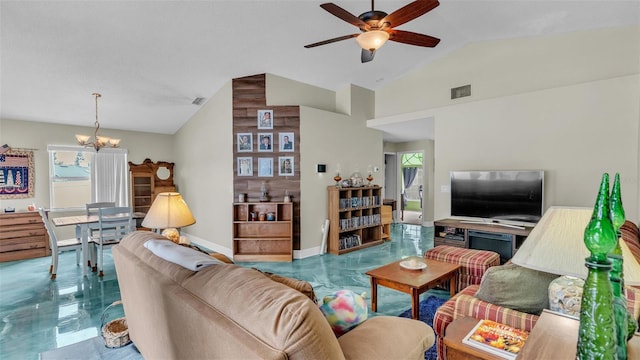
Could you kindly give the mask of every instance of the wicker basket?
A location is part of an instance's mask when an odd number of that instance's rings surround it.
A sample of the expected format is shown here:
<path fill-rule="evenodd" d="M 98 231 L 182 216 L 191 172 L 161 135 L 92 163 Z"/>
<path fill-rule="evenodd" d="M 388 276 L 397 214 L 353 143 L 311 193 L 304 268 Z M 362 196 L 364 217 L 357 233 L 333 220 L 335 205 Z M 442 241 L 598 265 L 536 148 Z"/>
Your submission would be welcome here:
<path fill-rule="evenodd" d="M 105 320 L 108 310 L 113 307 L 118 305 L 122 305 L 122 301 L 119 300 L 114 302 L 106 308 L 103 311 L 101 319 L 101 331 L 107 348 L 118 348 L 126 345 L 131 342 L 127 324 L 125 317 L 118 318 L 105 323 Z"/>

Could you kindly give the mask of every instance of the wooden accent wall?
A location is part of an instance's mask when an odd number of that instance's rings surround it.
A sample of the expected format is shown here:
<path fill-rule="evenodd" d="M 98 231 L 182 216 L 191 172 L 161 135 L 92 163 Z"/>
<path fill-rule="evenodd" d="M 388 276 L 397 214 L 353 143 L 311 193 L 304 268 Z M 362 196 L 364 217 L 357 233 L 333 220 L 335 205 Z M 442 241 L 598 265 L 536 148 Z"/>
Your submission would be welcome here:
<path fill-rule="evenodd" d="M 293 248 L 299 250 L 300 246 L 300 113 L 299 106 L 266 106 L 266 74 L 261 74 L 232 80 L 233 99 L 233 134 L 229 135 L 233 137 L 234 187 L 234 201 L 238 201 L 238 194 L 245 193 L 249 202 L 258 202 L 261 194 L 260 190 L 262 182 L 266 182 L 271 201 L 276 202 L 282 202 L 287 189 L 292 199 L 294 212 L 293 217 Z M 279 152 L 279 136 L 281 132 L 294 133 L 294 152 Z M 273 110 L 273 129 L 258 129 L 258 110 Z M 294 157 L 294 171 L 293 176 L 279 176 L 279 157 Z M 273 158 L 273 176 L 269 177 L 258 176 L 258 158 Z M 238 176 L 238 157 L 252 157 L 253 176 Z M 253 137 L 252 150 L 248 152 L 238 152 L 238 133 L 251 133 Z M 258 133 L 273 133 L 272 152 L 260 152 L 258 148 L 260 144 Z"/>

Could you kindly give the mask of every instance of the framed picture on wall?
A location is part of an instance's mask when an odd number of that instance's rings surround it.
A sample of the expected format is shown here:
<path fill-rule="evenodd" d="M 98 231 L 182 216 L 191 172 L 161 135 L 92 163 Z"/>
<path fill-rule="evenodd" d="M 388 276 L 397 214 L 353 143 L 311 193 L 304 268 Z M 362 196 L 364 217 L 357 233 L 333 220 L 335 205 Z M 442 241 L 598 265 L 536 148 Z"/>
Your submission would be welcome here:
<path fill-rule="evenodd" d="M 293 152 L 294 150 L 294 133 L 292 132 L 280 132 L 279 135 L 279 151 L 282 152 Z"/>
<path fill-rule="evenodd" d="M 279 166 L 279 176 L 293 176 L 294 174 L 294 157 L 290 156 L 285 156 L 287 157 L 280 157 L 278 158 Z"/>
<path fill-rule="evenodd" d="M 258 138 L 259 142 L 258 149 L 259 152 L 273 152 L 273 134 L 271 133 L 258 133 Z"/>
<path fill-rule="evenodd" d="M 237 160 L 237 176 L 253 176 L 253 162 L 252 157 L 238 157 Z"/>
<path fill-rule="evenodd" d="M 253 138 L 252 133 L 237 133 L 237 152 L 252 152 L 253 150 Z"/>
<path fill-rule="evenodd" d="M 258 117 L 257 119 L 258 129 L 273 129 L 273 110 L 258 110 Z"/>
<path fill-rule="evenodd" d="M 273 158 L 258 158 L 258 176 L 261 177 L 272 177 L 273 175 Z"/>

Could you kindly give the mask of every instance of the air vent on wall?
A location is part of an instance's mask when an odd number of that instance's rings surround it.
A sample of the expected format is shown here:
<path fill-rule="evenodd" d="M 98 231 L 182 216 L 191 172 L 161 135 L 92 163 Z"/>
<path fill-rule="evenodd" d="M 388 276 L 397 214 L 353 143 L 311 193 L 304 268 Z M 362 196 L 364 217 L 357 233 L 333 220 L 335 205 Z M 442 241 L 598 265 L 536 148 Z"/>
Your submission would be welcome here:
<path fill-rule="evenodd" d="M 463 97 L 470 96 L 471 94 L 471 85 L 469 84 L 470 85 L 466 85 L 454 88 L 451 88 L 451 99 L 455 99 Z"/>

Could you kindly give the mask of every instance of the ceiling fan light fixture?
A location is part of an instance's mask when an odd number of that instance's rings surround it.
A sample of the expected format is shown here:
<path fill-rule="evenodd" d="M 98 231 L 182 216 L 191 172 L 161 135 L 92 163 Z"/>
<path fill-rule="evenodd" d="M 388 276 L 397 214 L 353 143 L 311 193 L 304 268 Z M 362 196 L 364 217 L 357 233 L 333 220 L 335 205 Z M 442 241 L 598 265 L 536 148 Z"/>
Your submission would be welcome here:
<path fill-rule="evenodd" d="M 386 31 L 380 30 L 372 30 L 363 33 L 357 36 L 356 40 L 362 49 L 367 50 L 374 51 L 378 49 L 383 46 L 385 42 L 389 39 L 389 35 Z"/>

